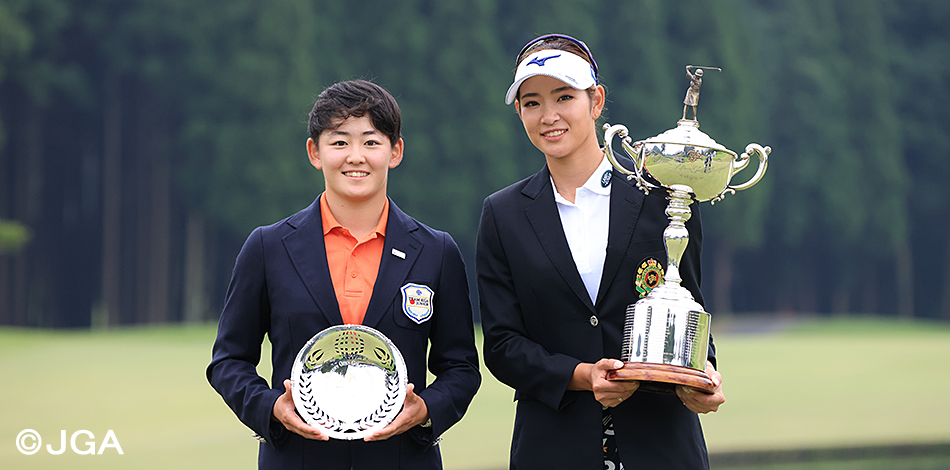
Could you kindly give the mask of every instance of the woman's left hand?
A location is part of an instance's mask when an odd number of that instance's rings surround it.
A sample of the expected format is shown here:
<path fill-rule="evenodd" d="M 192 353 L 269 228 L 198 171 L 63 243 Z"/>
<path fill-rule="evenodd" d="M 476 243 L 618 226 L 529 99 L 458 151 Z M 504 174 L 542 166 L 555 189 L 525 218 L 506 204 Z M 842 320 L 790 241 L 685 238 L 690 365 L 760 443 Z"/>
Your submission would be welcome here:
<path fill-rule="evenodd" d="M 401 434 L 415 426 L 422 424 L 429 420 L 429 415 L 427 407 L 423 399 L 414 393 L 414 385 L 410 383 L 407 387 L 405 403 L 402 410 L 393 421 L 382 429 L 364 438 L 365 441 L 377 441 L 384 440 L 396 435 Z"/>
<path fill-rule="evenodd" d="M 720 373 L 707 361 L 705 372 L 710 378 L 715 386 L 714 392 L 710 394 L 698 391 L 688 387 L 680 386 L 676 386 L 676 393 L 686 407 L 695 413 L 702 414 L 718 411 L 720 405 L 726 401 L 721 387 L 722 383 L 722 378 Z"/>

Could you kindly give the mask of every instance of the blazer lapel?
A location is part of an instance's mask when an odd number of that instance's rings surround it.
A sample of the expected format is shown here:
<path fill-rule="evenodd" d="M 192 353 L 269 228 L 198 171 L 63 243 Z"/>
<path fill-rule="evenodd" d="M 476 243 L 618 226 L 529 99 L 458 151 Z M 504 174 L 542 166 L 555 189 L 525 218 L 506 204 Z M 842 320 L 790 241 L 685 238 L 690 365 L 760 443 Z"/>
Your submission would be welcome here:
<path fill-rule="evenodd" d="M 295 268 L 319 309 L 326 318 L 330 325 L 338 325 L 343 323 L 330 275 L 327 260 L 319 198 L 307 208 L 288 219 L 286 223 L 297 229 L 284 237 L 284 245 Z"/>
<path fill-rule="evenodd" d="M 628 248 L 641 210 L 644 197 L 643 193 L 630 182 L 619 171 L 613 171 L 609 215 L 610 220 L 608 234 L 607 252 L 600 285 L 598 291 L 597 302 L 600 302 L 616 274 L 624 258 L 624 254 Z"/>
<path fill-rule="evenodd" d="M 370 302 L 363 320 L 363 325 L 373 327 L 378 324 L 394 301 L 395 296 L 399 295 L 400 289 L 406 281 L 409 272 L 422 250 L 422 243 L 411 233 L 418 229 L 418 224 L 411 218 L 397 207 L 390 198 L 389 219 L 387 223 L 384 247 L 376 280 Z"/>
<path fill-rule="evenodd" d="M 522 193 L 532 199 L 526 206 L 525 214 L 537 237 L 543 249 L 561 276 L 575 294 L 593 311 L 594 306 L 573 261 L 573 258 L 562 227 L 553 192 L 549 171 L 546 165 L 526 185 Z"/>

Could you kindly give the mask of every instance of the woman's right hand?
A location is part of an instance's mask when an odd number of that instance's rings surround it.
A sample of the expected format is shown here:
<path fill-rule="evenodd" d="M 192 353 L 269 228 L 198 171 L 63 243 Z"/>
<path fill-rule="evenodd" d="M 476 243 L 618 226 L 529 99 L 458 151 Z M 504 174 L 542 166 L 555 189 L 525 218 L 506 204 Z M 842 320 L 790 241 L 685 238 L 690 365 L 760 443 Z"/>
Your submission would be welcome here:
<path fill-rule="evenodd" d="M 631 396 L 639 388 L 639 381 L 613 381 L 606 379 L 609 372 L 623 367 L 624 363 L 618 360 L 604 358 L 593 364 L 587 363 L 580 363 L 575 369 L 568 387 L 569 390 L 589 390 L 593 392 L 595 399 L 603 405 L 609 407 L 615 407 Z"/>
<path fill-rule="evenodd" d="M 285 428 L 308 439 L 328 441 L 330 437 L 322 433 L 320 429 L 311 426 L 304 422 L 296 412 L 291 389 L 291 380 L 284 380 L 285 391 L 276 401 L 273 408 L 273 418 L 282 423 Z"/>

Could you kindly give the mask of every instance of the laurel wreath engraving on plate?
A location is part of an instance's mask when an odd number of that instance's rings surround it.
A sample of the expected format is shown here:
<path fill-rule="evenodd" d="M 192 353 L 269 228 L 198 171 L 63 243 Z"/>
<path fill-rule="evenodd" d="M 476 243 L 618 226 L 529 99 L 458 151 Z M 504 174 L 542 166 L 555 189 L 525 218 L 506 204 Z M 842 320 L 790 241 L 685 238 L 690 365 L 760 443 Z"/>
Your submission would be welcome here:
<path fill-rule="evenodd" d="M 384 426 L 390 420 L 388 418 L 396 408 L 400 406 L 399 399 L 399 378 L 395 372 L 386 373 L 386 385 L 387 389 L 384 400 L 376 410 L 369 415 L 351 422 L 347 422 L 334 418 L 323 411 L 316 402 L 313 394 L 311 380 L 315 371 L 311 371 L 302 376 L 300 392 L 302 403 L 298 404 L 303 407 L 312 418 L 323 427 L 335 433 L 351 433 Z"/>
<path fill-rule="evenodd" d="M 401 410 L 406 395 L 407 373 L 402 355 L 393 343 L 379 331 L 360 325 L 338 325 L 327 329 L 314 336 L 298 353 L 291 376 L 294 401 L 300 416 L 310 425 L 321 428 L 332 438 L 349 440 L 360 439 L 389 424 Z"/>

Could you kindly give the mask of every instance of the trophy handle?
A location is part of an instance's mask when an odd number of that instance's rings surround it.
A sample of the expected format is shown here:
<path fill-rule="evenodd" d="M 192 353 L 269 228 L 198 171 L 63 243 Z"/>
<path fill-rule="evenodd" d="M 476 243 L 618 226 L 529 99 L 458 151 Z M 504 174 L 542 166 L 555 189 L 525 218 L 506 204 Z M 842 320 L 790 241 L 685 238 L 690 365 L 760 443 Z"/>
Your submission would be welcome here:
<path fill-rule="evenodd" d="M 763 176 L 767 168 L 768 154 L 772 151 L 769 146 L 763 147 L 757 144 L 752 143 L 747 146 L 745 152 L 733 164 L 733 175 L 747 166 L 750 160 L 751 154 L 754 152 L 759 155 L 759 165 L 756 173 L 750 180 L 743 184 L 734 186 L 729 185 L 718 195 L 711 199 L 711 204 L 715 204 L 717 201 L 721 201 L 727 193 L 735 194 L 736 191 L 747 189 L 756 184 Z"/>
<path fill-rule="evenodd" d="M 763 176 L 767 168 L 768 156 L 772 150 L 769 146 L 763 147 L 754 143 L 747 145 L 744 155 L 745 157 L 740 169 L 746 166 L 753 152 L 758 154 L 759 158 L 759 165 L 756 174 L 747 182 L 743 184 L 734 186 L 729 186 L 729 189 L 736 191 L 748 189 L 757 183 Z"/>
<path fill-rule="evenodd" d="M 631 139 L 628 134 L 628 129 L 623 125 L 616 125 L 604 124 L 605 134 L 604 138 L 606 150 L 606 155 L 612 166 L 623 174 L 627 175 L 628 180 L 633 179 L 637 179 L 637 186 L 646 193 L 649 193 L 649 189 L 656 187 L 644 179 L 643 175 L 642 140 L 631 144 Z M 621 139 L 621 147 L 634 164 L 634 170 L 629 170 L 622 166 L 617 160 L 614 155 L 613 148 L 613 140 L 618 134 Z"/>

